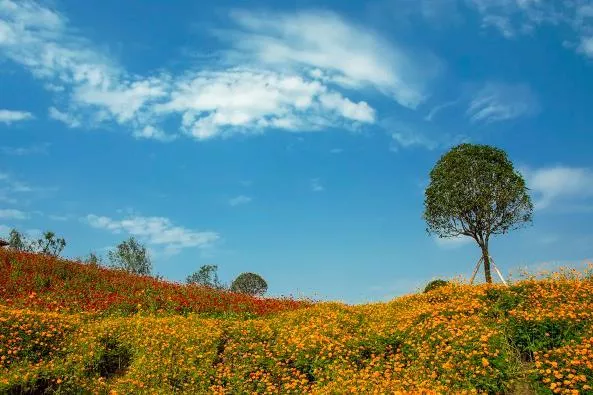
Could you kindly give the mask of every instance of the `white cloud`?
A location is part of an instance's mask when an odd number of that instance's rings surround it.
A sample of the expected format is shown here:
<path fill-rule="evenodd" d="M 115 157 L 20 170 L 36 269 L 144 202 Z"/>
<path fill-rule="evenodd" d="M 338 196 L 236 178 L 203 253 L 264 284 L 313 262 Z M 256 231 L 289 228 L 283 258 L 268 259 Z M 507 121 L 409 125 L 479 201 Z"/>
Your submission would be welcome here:
<path fill-rule="evenodd" d="M 321 105 L 326 108 L 337 112 L 345 118 L 354 120 L 356 121 L 372 123 L 375 121 L 375 110 L 369 106 L 366 102 L 362 101 L 358 103 L 354 103 L 348 99 L 343 97 L 337 93 L 328 93 L 320 96 Z"/>
<path fill-rule="evenodd" d="M 390 146 L 390 150 L 396 152 L 401 148 L 410 148 L 416 146 L 425 148 L 429 150 L 433 150 L 438 147 L 438 143 L 419 133 L 413 133 L 408 130 L 402 129 L 402 130 L 393 132 L 391 135 L 392 139 L 392 143 Z"/>
<path fill-rule="evenodd" d="M 433 239 L 438 246 L 444 249 L 452 249 L 459 248 L 468 244 L 472 243 L 473 239 L 471 237 L 460 235 L 461 236 L 445 238 L 435 237 Z"/>
<path fill-rule="evenodd" d="M 9 125 L 14 122 L 17 122 L 32 119 L 34 118 L 30 112 L 18 111 L 4 109 L 0 109 L 0 123 L 8 124 Z"/>
<path fill-rule="evenodd" d="M 63 112 L 59 110 L 54 107 L 49 107 L 48 114 L 50 118 L 61 122 L 65 124 L 71 128 L 77 128 L 81 126 L 81 121 L 74 116 L 70 114 Z"/>
<path fill-rule="evenodd" d="M 23 220 L 29 218 L 28 214 L 16 209 L 0 209 L 0 219 L 8 219 Z"/>
<path fill-rule="evenodd" d="M 165 86 L 165 82 L 157 78 L 147 78 L 149 79 L 130 82 L 126 81 L 120 81 L 119 84 L 110 89 L 98 89 L 94 86 L 87 85 L 77 90 L 73 98 L 79 103 L 106 109 L 120 123 L 125 123 L 132 120 L 143 106 L 150 101 L 166 96 Z"/>
<path fill-rule="evenodd" d="M 234 207 L 235 206 L 247 204 L 251 202 L 252 198 L 248 196 L 243 195 L 239 195 L 228 200 L 229 205 Z"/>
<path fill-rule="evenodd" d="M 424 119 L 427 121 L 432 121 L 433 119 L 437 114 L 438 113 L 447 108 L 453 106 L 459 102 L 459 100 L 455 100 L 453 101 L 449 101 L 433 107 Z"/>
<path fill-rule="evenodd" d="M 593 198 L 593 170 L 585 168 L 575 168 L 563 166 L 550 167 L 531 170 L 527 169 L 523 171 L 526 178 L 527 185 L 532 191 L 536 198 L 535 205 L 537 209 L 544 209 L 555 203 L 565 203 L 573 201 Z"/>
<path fill-rule="evenodd" d="M 516 85 L 501 83 L 487 83 L 483 88 L 478 91 L 471 101 L 466 113 L 472 122 L 486 122 L 486 123 L 510 120 L 525 116 L 533 115 L 539 112 L 539 104 L 536 96 L 527 85 L 521 84 Z"/>
<path fill-rule="evenodd" d="M 385 118 L 380 122 L 381 126 L 391 138 L 389 150 L 396 153 L 402 149 L 420 148 L 428 150 L 433 150 L 445 147 L 449 147 L 467 141 L 467 136 L 460 134 L 452 134 L 442 129 L 437 123 L 433 123 L 418 121 L 405 121 L 395 118 Z"/>
<path fill-rule="evenodd" d="M 589 37 L 582 37 L 581 42 L 579 46 L 579 51 L 591 58 L 593 58 L 593 36 Z"/>
<path fill-rule="evenodd" d="M 57 12 L 29 0 L 1 0 L 0 5 L 0 51 L 7 58 L 27 69 L 34 77 L 44 82 L 44 88 L 68 100 L 68 112 L 62 112 L 53 107 L 49 108 L 49 116 L 65 123 L 71 127 L 80 127 L 83 121 L 91 120 L 95 123 L 111 121 L 126 125 L 130 124 L 141 129 L 145 122 L 147 104 L 165 94 L 162 85 L 166 83 L 166 78 L 144 77 L 128 74 L 107 56 L 99 51 L 88 41 L 75 35 L 66 18 Z"/>
<path fill-rule="evenodd" d="M 97 126 L 111 122 L 125 126 L 135 137 L 168 141 L 176 137 L 163 132 L 162 124 L 170 115 L 181 118 L 180 131 L 200 140 L 237 133 L 259 133 L 265 130 L 305 131 L 329 128 L 354 129 L 361 125 L 375 122 L 376 112 L 366 101 L 355 101 L 345 96 L 344 91 L 370 87 L 394 98 L 402 105 L 413 108 L 422 102 L 426 94 L 425 83 L 436 70 L 418 66 L 437 62 L 421 62 L 409 53 L 388 43 L 374 32 L 352 24 L 332 13 L 274 14 L 271 20 L 269 15 L 235 11 L 231 16 L 236 29 L 217 34 L 219 38 L 228 42 L 232 49 L 226 52 L 225 62 L 208 64 L 204 68 L 187 70 L 178 75 L 160 72 L 143 76 L 130 73 L 89 41 L 75 35 L 76 31 L 64 16 L 31 0 L 0 0 L 0 54 L 25 68 L 59 99 L 61 109 L 49 107 L 48 116 L 73 128 Z"/>
<path fill-rule="evenodd" d="M 336 14 L 330 12 L 309 11 L 294 14 L 235 12 L 231 15 L 241 29 L 220 36 L 230 38 L 235 49 L 242 56 L 249 54 L 248 58 L 268 65 L 286 67 L 293 69 L 308 67 L 311 75 L 349 88 L 364 86 L 370 86 L 396 99 L 401 105 L 412 108 L 417 107 L 426 97 L 426 81 L 436 74 L 439 62 L 431 56 L 431 62 L 425 62 L 400 48 L 388 42 L 371 30 L 348 22 Z"/>
<path fill-rule="evenodd" d="M 221 238 L 217 232 L 205 231 L 200 232 L 174 225 L 168 218 L 160 217 L 154 217 L 132 216 L 121 220 L 117 220 L 104 216 L 99 216 L 90 214 L 82 219 L 91 226 L 95 228 L 107 230 L 113 233 L 118 234 L 124 232 L 137 237 L 151 245 L 164 247 L 170 253 L 178 252 L 180 249 L 193 247 L 202 248 L 206 248 L 211 246 Z"/>
<path fill-rule="evenodd" d="M 133 135 L 138 138 L 147 139 L 154 139 L 159 141 L 163 141 L 165 142 L 174 140 L 176 136 L 166 134 L 161 130 L 150 125 L 146 125 L 143 129 L 135 131 Z"/>
<path fill-rule="evenodd" d="M 319 178 L 315 178 L 310 180 L 310 186 L 312 191 L 315 192 L 321 192 L 325 190 L 325 188 L 320 179 Z"/>
<path fill-rule="evenodd" d="M 40 188 L 34 188 L 28 184 L 20 180 L 16 179 L 12 176 L 8 174 L 0 172 L 0 201 L 11 204 L 16 204 L 22 198 L 22 194 L 25 194 L 35 192 L 42 192 L 46 189 Z"/>
<path fill-rule="evenodd" d="M 534 0 L 464 0 L 480 14 L 484 27 L 492 27 L 499 31 L 505 38 L 513 38 L 520 34 L 530 34 L 537 28 L 543 26 L 561 26 L 572 30 L 575 37 L 571 46 L 575 48 L 586 56 L 593 57 L 593 49 L 588 39 L 593 36 L 593 6 L 589 0 L 552 1 Z"/>
<path fill-rule="evenodd" d="M 313 130 L 339 123 L 336 119 L 342 118 L 363 122 L 374 122 L 374 111 L 366 102 L 354 103 L 335 92 L 330 91 L 318 81 L 307 80 L 300 76 L 269 71 L 250 69 L 230 69 L 221 71 L 206 71 L 198 72 L 176 82 L 169 102 L 155 106 L 155 111 L 160 114 L 177 113 L 182 115 L 182 130 L 200 140 L 235 132 L 260 131 L 266 128 L 293 130 Z"/>

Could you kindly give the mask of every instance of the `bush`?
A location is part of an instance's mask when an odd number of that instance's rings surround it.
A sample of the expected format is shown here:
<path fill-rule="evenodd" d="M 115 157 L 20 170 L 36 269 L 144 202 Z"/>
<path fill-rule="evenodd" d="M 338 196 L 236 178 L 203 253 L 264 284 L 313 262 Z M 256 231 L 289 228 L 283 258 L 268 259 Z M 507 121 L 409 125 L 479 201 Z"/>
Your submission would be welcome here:
<path fill-rule="evenodd" d="M 266 292 L 268 287 L 266 281 L 262 277 L 257 274 L 253 273 L 242 273 L 235 279 L 231 285 L 231 291 L 236 292 L 252 295 L 262 295 Z"/>
<path fill-rule="evenodd" d="M 425 286 L 424 293 L 430 292 L 431 291 L 435 289 L 446 285 L 450 283 L 449 282 L 445 280 L 440 279 L 436 279 L 431 281 Z"/>

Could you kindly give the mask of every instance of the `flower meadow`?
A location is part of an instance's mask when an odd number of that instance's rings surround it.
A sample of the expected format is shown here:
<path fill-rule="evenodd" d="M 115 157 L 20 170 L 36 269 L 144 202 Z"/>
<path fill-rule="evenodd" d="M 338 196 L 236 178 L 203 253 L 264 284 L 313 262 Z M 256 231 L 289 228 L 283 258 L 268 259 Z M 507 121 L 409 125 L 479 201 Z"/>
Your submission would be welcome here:
<path fill-rule="evenodd" d="M 242 294 L 221 291 L 199 286 L 189 286 L 155 279 L 154 277 L 133 275 L 123 271 L 75 262 L 38 254 L 0 250 L 0 300 L 4 305 L 19 308 L 25 308 L 42 311 L 77 312 L 95 313 L 106 315 L 118 314 L 123 315 L 139 312 L 188 314 L 197 313 L 218 315 L 224 313 L 263 315 L 297 308 L 309 303 L 305 301 L 297 301 L 290 298 L 275 299 L 269 298 L 257 298 Z"/>
<path fill-rule="evenodd" d="M 512 393 L 523 394 L 593 394 L 593 281 L 588 273 L 565 271 L 542 279 L 528 278 L 513 282 L 511 286 L 452 283 L 426 293 L 404 296 L 390 302 L 350 306 L 339 303 L 317 303 L 287 299 L 253 299 L 229 293 L 174 284 L 40 256 L 2 251 L 0 293 L 0 393 L 82 393 L 115 394 L 141 393 L 236 394 L 265 393 L 294 394 L 386 394 L 409 393 L 436 394 Z"/>

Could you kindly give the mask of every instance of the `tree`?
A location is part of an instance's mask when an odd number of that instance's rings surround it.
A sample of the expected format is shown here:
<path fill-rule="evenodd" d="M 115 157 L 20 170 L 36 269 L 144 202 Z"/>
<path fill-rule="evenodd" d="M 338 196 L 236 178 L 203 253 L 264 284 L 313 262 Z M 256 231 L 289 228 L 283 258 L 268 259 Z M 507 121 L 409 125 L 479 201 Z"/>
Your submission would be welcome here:
<path fill-rule="evenodd" d="M 115 250 L 109 251 L 108 256 L 111 266 L 122 269 L 131 273 L 142 275 L 150 275 L 152 270 L 152 265 L 149 254 L 145 246 L 138 242 L 134 237 L 130 237 L 129 239 L 120 243 Z"/>
<path fill-rule="evenodd" d="M 430 173 L 430 183 L 425 192 L 425 210 L 423 216 L 427 223 L 428 234 L 434 234 L 441 238 L 467 236 L 472 237 L 481 248 L 486 282 L 491 283 L 490 260 L 488 247 L 491 235 L 505 234 L 532 221 L 533 206 L 523 177 L 515 169 L 503 150 L 485 145 L 462 144 L 453 148 L 441 157 Z"/>
<path fill-rule="evenodd" d="M 66 245 L 65 239 L 56 237 L 55 233 L 50 231 L 43 232 L 43 237 L 35 241 L 30 244 L 30 250 L 34 252 L 52 256 L 58 257 Z"/>
<path fill-rule="evenodd" d="M 29 251 L 29 244 L 24 235 L 22 235 L 17 229 L 13 229 L 10 231 L 8 243 L 10 248 L 19 251 Z"/>
<path fill-rule="evenodd" d="M 49 231 L 43 232 L 43 237 L 33 241 L 30 241 L 16 229 L 12 229 L 9 238 L 9 247 L 16 250 L 31 252 L 48 255 L 56 257 L 60 255 L 66 245 L 65 239 L 57 237 L 54 232 Z"/>
<path fill-rule="evenodd" d="M 231 287 L 231 291 L 236 292 L 243 293 L 251 295 L 256 295 L 261 296 L 266 292 L 268 287 L 266 281 L 262 277 L 257 274 L 253 273 L 242 273 L 232 282 Z"/>
<path fill-rule="evenodd" d="M 217 273 L 218 265 L 202 265 L 198 271 L 193 273 L 186 278 L 186 283 L 191 284 L 195 284 L 215 288 L 223 288 L 223 285 L 219 281 Z"/>

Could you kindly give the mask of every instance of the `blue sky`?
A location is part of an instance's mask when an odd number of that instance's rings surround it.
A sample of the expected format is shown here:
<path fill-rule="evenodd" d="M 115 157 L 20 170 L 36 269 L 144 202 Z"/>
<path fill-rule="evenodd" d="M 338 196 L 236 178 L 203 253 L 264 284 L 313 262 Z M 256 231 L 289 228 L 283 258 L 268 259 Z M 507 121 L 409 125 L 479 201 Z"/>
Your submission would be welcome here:
<path fill-rule="evenodd" d="M 156 272 L 178 281 L 204 264 L 218 264 L 221 279 L 228 282 L 244 270 L 260 273 L 268 282 L 271 295 L 289 294 L 352 302 L 378 301 L 415 290 L 432 278 L 470 274 L 480 252 L 471 240 L 437 240 L 426 234 L 422 218 L 423 194 L 431 167 L 448 148 L 462 141 L 490 144 L 503 148 L 526 178 L 536 207 L 533 226 L 493 240 L 490 252 L 503 272 L 561 264 L 576 265 L 593 257 L 593 116 L 593 2 L 586 0 L 558 1 L 520 0 L 424 0 L 292 2 L 247 1 L 103 1 L 99 2 L 0 0 L 0 235 L 15 227 L 33 236 L 49 228 L 67 239 L 66 257 L 84 256 L 91 251 L 102 253 L 133 234 L 150 248 Z"/>

